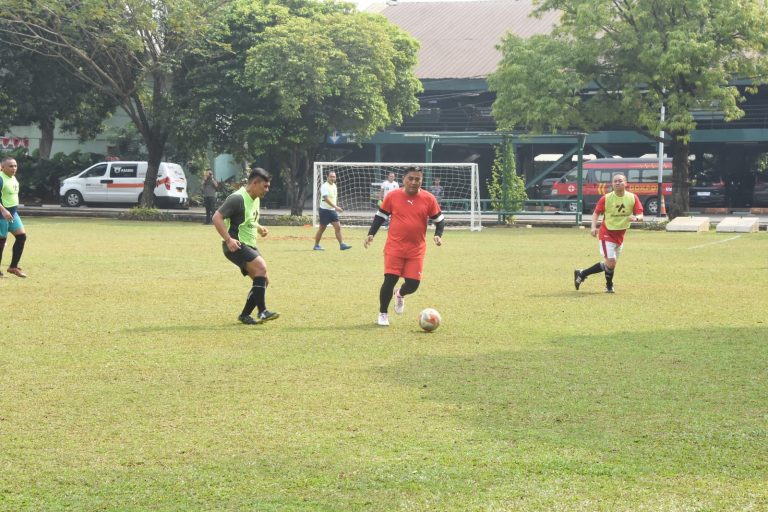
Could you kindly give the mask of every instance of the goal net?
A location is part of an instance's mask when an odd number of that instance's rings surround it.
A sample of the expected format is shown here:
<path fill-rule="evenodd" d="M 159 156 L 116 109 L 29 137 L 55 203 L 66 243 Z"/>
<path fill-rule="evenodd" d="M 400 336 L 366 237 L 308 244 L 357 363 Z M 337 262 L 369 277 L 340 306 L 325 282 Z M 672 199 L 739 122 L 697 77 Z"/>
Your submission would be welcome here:
<path fill-rule="evenodd" d="M 345 210 L 339 214 L 342 221 L 348 224 L 369 225 L 383 196 L 382 191 L 382 183 L 387 182 L 389 173 L 394 173 L 395 180 L 401 187 L 406 168 L 413 166 L 421 167 L 424 174 L 422 188 L 431 192 L 437 197 L 448 224 L 468 226 L 473 232 L 482 229 L 479 193 L 478 165 L 474 163 L 430 163 L 316 162 L 314 166 L 313 191 L 313 225 L 317 226 L 319 218 L 320 187 L 325 181 L 329 172 L 335 172 L 339 206 Z"/>

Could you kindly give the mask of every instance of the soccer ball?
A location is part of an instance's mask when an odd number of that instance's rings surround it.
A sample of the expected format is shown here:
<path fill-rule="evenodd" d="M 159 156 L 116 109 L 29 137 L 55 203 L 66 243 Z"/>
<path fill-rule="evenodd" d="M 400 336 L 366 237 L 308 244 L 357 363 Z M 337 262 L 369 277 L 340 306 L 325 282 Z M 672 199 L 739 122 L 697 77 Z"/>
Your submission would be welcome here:
<path fill-rule="evenodd" d="M 437 329 L 441 322 L 441 318 L 440 313 L 436 310 L 432 308 L 426 308 L 420 312 L 419 317 L 419 325 L 424 331 L 431 332 Z"/>

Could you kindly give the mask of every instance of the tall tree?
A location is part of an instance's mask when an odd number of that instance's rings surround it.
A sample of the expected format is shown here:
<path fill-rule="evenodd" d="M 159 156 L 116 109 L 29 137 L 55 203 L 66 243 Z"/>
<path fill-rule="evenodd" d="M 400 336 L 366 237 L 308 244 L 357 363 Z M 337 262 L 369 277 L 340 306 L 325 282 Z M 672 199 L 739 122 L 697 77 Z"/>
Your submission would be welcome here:
<path fill-rule="evenodd" d="M 726 120 L 738 119 L 744 114 L 739 105 L 746 93 L 752 93 L 768 72 L 768 11 L 763 0 L 625 0 L 617 3 L 598 0 L 541 0 L 536 13 L 554 10 L 562 12 L 560 22 L 551 35 L 535 36 L 527 40 L 508 34 L 501 45 L 503 59 L 498 69 L 489 79 L 489 88 L 497 92 L 494 114 L 501 129 L 523 127 L 537 131 L 554 131 L 567 128 L 595 129 L 602 127 L 632 128 L 656 134 L 663 129 L 668 135 L 673 162 L 673 195 L 669 211 L 671 219 L 688 211 L 688 163 L 690 134 L 696 127 L 694 112 L 698 109 L 722 111 Z M 741 88 L 734 86 L 735 79 L 748 79 L 751 85 Z M 660 122 L 660 107 L 666 106 L 666 121 Z"/>
<path fill-rule="evenodd" d="M 395 125 L 418 108 L 417 94 L 422 88 L 413 71 L 416 62 L 417 42 L 384 18 L 356 12 L 342 4 L 295 1 L 285 4 L 245 2 L 234 5 L 225 29 L 219 31 L 220 47 L 226 49 L 219 59 L 188 66 L 187 85 L 194 81 L 192 77 L 218 75 L 218 84 L 205 79 L 190 89 L 190 97 L 197 98 L 189 104 L 190 121 L 187 126 L 206 130 L 222 149 L 251 158 L 267 154 L 275 158 L 286 176 L 292 214 L 301 215 L 310 180 L 312 164 L 328 135 L 335 130 L 346 131 L 363 140 L 388 125 Z M 244 28 L 242 20 L 250 20 L 252 26 Z"/>
<path fill-rule="evenodd" d="M 124 109 L 141 135 L 148 151 L 148 169 L 142 197 L 143 206 L 152 205 L 157 172 L 169 135 L 173 129 L 177 114 L 170 91 L 173 74 L 182 55 L 206 29 L 211 19 L 210 13 L 222 0 L 107 0 L 80 2 L 65 0 L 6 0 L 0 14 L 0 42 L 56 60 L 75 77 L 102 94 L 109 96 Z"/>
<path fill-rule="evenodd" d="M 72 75 L 57 61 L 32 52 L 3 44 L 0 48 L 0 61 L 4 70 L 0 75 L 0 89 L 6 93 L 14 109 L 2 116 L 4 125 L 37 125 L 41 132 L 40 144 L 38 149 L 40 158 L 49 159 L 54 138 L 55 123 L 59 119 L 63 131 L 76 133 L 81 141 L 93 138 L 103 130 L 103 120 L 117 107 L 114 99 L 100 93 Z"/>

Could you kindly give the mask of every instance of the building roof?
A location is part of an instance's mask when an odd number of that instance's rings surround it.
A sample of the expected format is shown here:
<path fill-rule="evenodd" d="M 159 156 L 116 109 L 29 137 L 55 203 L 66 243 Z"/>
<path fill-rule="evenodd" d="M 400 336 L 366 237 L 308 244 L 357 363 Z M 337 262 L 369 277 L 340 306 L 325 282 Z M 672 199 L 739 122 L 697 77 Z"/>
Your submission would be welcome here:
<path fill-rule="evenodd" d="M 502 55 L 496 48 L 508 32 L 524 37 L 549 33 L 558 19 L 558 13 L 548 12 L 540 19 L 531 17 L 534 7 L 532 0 L 503 0 L 435 2 L 399 2 L 391 0 L 386 4 L 376 4 L 369 7 L 368 11 L 380 12 L 390 21 L 402 28 L 421 43 L 416 75 L 420 80 L 484 78 L 495 71 Z"/>

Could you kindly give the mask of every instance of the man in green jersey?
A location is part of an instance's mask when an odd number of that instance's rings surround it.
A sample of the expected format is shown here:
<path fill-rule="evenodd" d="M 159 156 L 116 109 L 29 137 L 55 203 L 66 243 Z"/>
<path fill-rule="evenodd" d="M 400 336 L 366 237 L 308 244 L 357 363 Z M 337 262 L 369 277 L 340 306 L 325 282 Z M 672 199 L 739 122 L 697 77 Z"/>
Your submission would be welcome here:
<path fill-rule="evenodd" d="M 250 326 L 278 318 L 279 314 L 266 309 L 265 298 L 268 279 L 266 262 L 256 247 L 257 236 L 266 237 L 269 231 L 258 223 L 260 200 L 268 192 L 272 176 L 264 169 L 257 167 L 250 172 L 245 185 L 230 195 L 212 217 L 214 227 L 223 239 L 222 246 L 225 257 L 240 268 L 242 274 L 252 279 L 253 283 L 242 311 L 238 317 L 239 321 Z M 251 314 L 258 307 L 258 316 L 254 319 Z"/>
<path fill-rule="evenodd" d="M 5 157 L 0 164 L 0 261 L 6 243 L 8 231 L 12 233 L 15 239 L 12 251 L 12 258 L 7 272 L 22 278 L 28 277 L 19 266 L 26 240 L 25 229 L 17 211 L 19 203 L 19 184 L 15 176 L 18 168 L 16 160 L 11 157 Z M 0 277 L 3 277 L 2 271 Z"/>
<path fill-rule="evenodd" d="M 634 194 L 626 190 L 626 177 L 620 173 L 612 177 L 613 191 L 601 197 L 596 206 L 591 220 L 591 236 L 598 237 L 600 244 L 600 250 L 604 260 L 588 268 L 574 271 L 574 285 L 577 291 L 589 275 L 605 272 L 606 286 L 606 293 L 614 293 L 613 278 L 616 265 L 623 246 L 624 235 L 632 222 L 642 221 L 643 215 L 643 207 L 638 197 Z M 604 214 L 604 218 L 598 234 L 597 222 L 601 214 Z"/>

